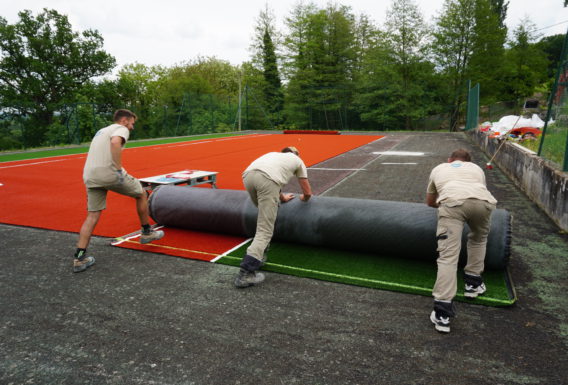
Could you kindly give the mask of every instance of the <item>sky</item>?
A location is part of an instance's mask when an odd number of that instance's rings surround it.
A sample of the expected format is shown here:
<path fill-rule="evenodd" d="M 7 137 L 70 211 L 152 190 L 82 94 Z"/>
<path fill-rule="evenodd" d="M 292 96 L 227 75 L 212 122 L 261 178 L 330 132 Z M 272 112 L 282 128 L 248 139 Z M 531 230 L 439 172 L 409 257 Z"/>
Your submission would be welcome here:
<path fill-rule="evenodd" d="M 198 57 L 214 57 L 238 65 L 251 59 L 250 47 L 259 13 L 267 7 L 273 12 L 279 29 L 284 29 L 284 20 L 299 2 L 298 0 L 241 0 L 89 0 L 17 0 L 1 2 L 0 15 L 12 24 L 18 21 L 18 12 L 27 9 L 37 14 L 44 8 L 54 9 L 68 17 L 74 31 L 97 29 L 104 38 L 104 49 L 117 59 L 118 68 L 131 63 L 141 63 L 149 66 L 156 65 L 170 66 L 194 60 Z M 568 27 L 568 8 L 563 8 L 563 0 L 510 0 L 506 22 L 510 32 L 527 16 L 536 26 L 542 36 L 566 34 Z M 336 3 L 352 7 L 354 15 L 367 14 L 379 27 L 384 23 L 386 12 L 392 0 L 337 0 Z M 441 11 L 444 0 L 415 0 L 426 21 L 431 22 Z M 312 0 L 315 5 L 326 7 L 328 0 Z"/>

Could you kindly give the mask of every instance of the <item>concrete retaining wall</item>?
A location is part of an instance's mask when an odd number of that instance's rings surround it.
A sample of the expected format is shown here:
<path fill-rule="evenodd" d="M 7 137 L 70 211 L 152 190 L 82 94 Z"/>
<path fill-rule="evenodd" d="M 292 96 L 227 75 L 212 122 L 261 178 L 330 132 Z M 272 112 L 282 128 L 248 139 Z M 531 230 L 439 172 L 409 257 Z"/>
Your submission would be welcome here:
<path fill-rule="evenodd" d="M 511 142 L 505 142 L 491 163 L 497 166 L 543 210 L 561 229 L 568 232 L 568 173 L 560 171 L 548 162 L 539 157 L 533 152 L 521 146 Z M 476 130 L 471 130 L 468 134 L 472 139 L 489 157 L 493 156 L 501 144 L 500 140 L 489 138 L 486 134 Z"/>

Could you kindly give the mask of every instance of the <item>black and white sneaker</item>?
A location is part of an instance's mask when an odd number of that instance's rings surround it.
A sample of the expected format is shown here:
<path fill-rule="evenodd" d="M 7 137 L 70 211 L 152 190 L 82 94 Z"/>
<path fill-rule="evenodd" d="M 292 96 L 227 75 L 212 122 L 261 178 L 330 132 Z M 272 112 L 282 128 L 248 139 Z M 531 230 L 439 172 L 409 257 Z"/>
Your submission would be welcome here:
<path fill-rule="evenodd" d="M 480 275 L 476 275 L 464 273 L 464 279 L 465 285 L 464 296 L 467 298 L 475 298 L 479 295 L 482 295 L 486 290 L 486 286 L 484 285 L 482 277 Z"/>
<path fill-rule="evenodd" d="M 479 285 L 471 285 L 467 283 L 465 285 L 464 296 L 467 298 L 475 298 L 479 295 L 483 295 L 486 291 L 486 287 L 483 282 Z"/>
<path fill-rule="evenodd" d="M 449 333 L 450 331 L 450 318 L 448 317 L 444 317 L 440 315 L 437 315 L 435 310 L 433 310 L 430 316 L 430 319 L 435 326 L 435 329 L 440 332 L 445 333 Z"/>

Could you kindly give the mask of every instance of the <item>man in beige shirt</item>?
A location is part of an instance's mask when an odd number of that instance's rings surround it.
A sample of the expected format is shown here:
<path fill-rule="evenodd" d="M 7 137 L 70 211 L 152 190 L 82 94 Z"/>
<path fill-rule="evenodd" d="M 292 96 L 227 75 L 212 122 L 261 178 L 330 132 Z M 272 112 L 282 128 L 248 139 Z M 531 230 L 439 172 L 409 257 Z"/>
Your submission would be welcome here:
<path fill-rule="evenodd" d="M 98 222 L 103 211 L 106 207 L 107 191 L 113 191 L 136 199 L 136 207 L 142 228 L 140 243 L 146 243 L 160 239 L 164 236 L 163 231 L 154 231 L 149 224 L 149 220 L 147 196 L 139 181 L 127 173 L 122 166 L 122 151 L 137 118 L 133 112 L 121 108 L 114 113 L 113 124 L 98 131 L 95 135 L 91 143 L 83 171 L 83 178 L 87 191 L 87 216 L 80 230 L 78 243 L 74 258 L 74 272 L 82 272 L 95 263 L 94 257 L 85 254 L 95 227 Z"/>
<path fill-rule="evenodd" d="M 243 288 L 260 283 L 265 279 L 264 274 L 258 271 L 266 259 L 265 252 L 272 238 L 279 205 L 279 202 L 287 202 L 294 198 L 294 194 L 289 193 L 285 194 L 281 192 L 281 188 L 294 176 L 297 177 L 303 192 L 300 196 L 300 200 L 306 202 L 310 199 L 312 192 L 308 179 L 306 166 L 299 156 L 298 150 L 294 147 L 286 147 L 280 153 L 272 152 L 264 155 L 252 162 L 243 173 L 243 181 L 246 189 L 254 205 L 258 207 L 257 227 L 254 238 L 241 263 L 239 273 L 234 282 L 236 287 Z"/>
<path fill-rule="evenodd" d="M 471 161 L 471 155 L 467 150 L 459 149 L 452 152 L 448 161 L 435 167 L 431 172 L 427 189 L 426 200 L 427 205 L 438 209 L 437 241 L 439 255 L 437 261 L 438 269 L 436 282 L 433 289 L 434 305 L 430 318 L 439 332 L 450 332 L 450 318 L 455 316 L 455 308 L 452 301 L 457 291 L 457 270 L 464 224 L 467 223 L 470 229 L 467 245 L 467 264 L 464 269 L 465 297 L 474 298 L 486 291 L 481 275 L 484 269 L 487 240 L 490 228 L 490 218 L 497 202 L 486 187 L 485 176 L 482 169 Z"/>

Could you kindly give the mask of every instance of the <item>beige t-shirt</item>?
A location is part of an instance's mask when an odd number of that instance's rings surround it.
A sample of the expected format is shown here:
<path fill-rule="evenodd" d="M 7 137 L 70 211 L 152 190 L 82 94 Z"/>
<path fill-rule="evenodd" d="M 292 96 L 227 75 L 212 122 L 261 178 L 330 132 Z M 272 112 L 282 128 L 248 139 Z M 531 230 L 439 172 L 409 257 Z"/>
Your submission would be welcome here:
<path fill-rule="evenodd" d="M 454 201 L 472 198 L 486 201 L 495 204 L 497 201 L 486 188 L 485 176 L 482 169 L 472 162 L 464 162 L 457 160 L 451 163 L 444 163 L 435 167 L 431 172 L 427 189 L 427 193 L 434 194 L 438 194 L 436 202 L 439 203 L 447 200 Z"/>
<path fill-rule="evenodd" d="M 112 137 L 121 136 L 124 140 L 123 147 L 129 137 L 130 132 L 128 128 L 122 125 L 117 124 L 113 124 L 99 130 L 95 135 L 91 143 L 85 164 L 83 174 L 83 179 L 87 187 L 93 187 L 104 186 L 116 182 L 117 177 L 116 172 L 118 169 L 117 165 L 113 162 L 110 143 Z"/>
<path fill-rule="evenodd" d="M 295 176 L 299 178 L 307 178 L 307 170 L 303 161 L 296 155 L 292 153 L 271 152 L 260 157 L 251 163 L 244 172 L 244 173 L 255 170 L 264 173 L 268 178 L 276 183 L 281 187 L 288 183 L 292 176 Z"/>

